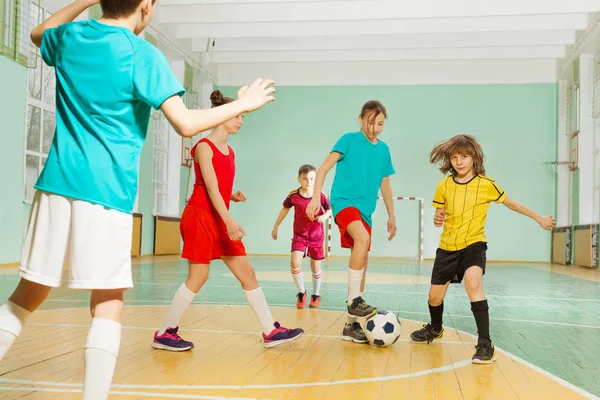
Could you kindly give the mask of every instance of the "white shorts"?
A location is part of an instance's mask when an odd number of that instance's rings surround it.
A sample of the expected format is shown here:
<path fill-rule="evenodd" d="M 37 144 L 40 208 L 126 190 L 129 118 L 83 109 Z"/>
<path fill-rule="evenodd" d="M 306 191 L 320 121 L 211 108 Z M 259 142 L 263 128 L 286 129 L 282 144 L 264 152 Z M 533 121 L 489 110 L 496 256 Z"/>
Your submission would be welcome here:
<path fill-rule="evenodd" d="M 22 247 L 20 273 L 22 278 L 50 287 L 59 287 L 64 269 L 68 268 L 70 273 L 69 287 L 80 289 L 116 289 L 133 287 L 131 265 L 131 253 L 133 220 L 132 215 L 87 202 L 45 192 L 37 191 L 33 201 L 31 212 Z"/>

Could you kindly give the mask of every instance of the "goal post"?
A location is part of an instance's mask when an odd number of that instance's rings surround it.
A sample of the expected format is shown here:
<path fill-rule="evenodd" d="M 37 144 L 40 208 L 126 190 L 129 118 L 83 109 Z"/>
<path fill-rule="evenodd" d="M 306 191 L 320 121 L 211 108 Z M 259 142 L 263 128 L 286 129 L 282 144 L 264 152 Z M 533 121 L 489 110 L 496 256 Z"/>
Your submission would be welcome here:
<path fill-rule="evenodd" d="M 422 261 L 424 257 L 424 198 L 418 197 L 397 196 L 393 197 L 393 201 L 400 203 L 395 203 L 397 230 L 396 236 L 389 245 L 398 248 L 398 240 L 409 242 L 408 245 L 412 247 L 414 244 L 414 252 L 409 255 L 391 255 L 379 254 L 375 256 L 388 257 L 417 258 Z M 382 196 L 378 196 L 379 203 L 373 217 L 374 230 L 373 234 L 372 250 L 376 250 L 382 244 L 382 240 L 386 241 L 388 240 L 375 237 L 388 230 L 380 225 L 387 223 L 387 213 L 383 205 Z M 327 219 L 326 250 L 326 255 L 328 258 L 333 256 L 332 243 L 339 244 L 339 231 L 334 227 L 333 218 Z M 411 207 L 400 207 L 400 204 L 414 205 Z M 412 219 L 413 215 L 417 219 Z M 333 241 L 337 239 L 337 243 Z"/>

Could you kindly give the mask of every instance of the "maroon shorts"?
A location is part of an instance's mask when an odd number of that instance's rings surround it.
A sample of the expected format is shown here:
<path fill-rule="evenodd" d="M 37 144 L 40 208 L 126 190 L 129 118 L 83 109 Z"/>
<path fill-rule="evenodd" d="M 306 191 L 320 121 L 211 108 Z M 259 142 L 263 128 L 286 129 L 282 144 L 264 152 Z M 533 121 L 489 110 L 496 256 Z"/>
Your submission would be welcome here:
<path fill-rule="evenodd" d="M 362 218 L 360 212 L 357 208 L 353 207 L 349 207 L 341 210 L 335 217 L 335 221 L 338 226 L 340 232 L 341 240 L 341 247 L 346 248 L 353 249 L 354 241 L 351 235 L 347 232 L 347 228 L 349 224 L 355 221 L 361 221 L 370 236 L 371 236 L 371 228 Z M 369 250 L 371 248 L 369 244 Z"/>
<path fill-rule="evenodd" d="M 325 257 L 323 244 L 316 246 L 307 245 L 306 241 L 298 238 L 292 238 L 291 252 L 297 251 L 305 253 L 303 257 L 307 257 L 307 256 L 311 259 L 318 261 L 319 260 L 323 260 Z"/>

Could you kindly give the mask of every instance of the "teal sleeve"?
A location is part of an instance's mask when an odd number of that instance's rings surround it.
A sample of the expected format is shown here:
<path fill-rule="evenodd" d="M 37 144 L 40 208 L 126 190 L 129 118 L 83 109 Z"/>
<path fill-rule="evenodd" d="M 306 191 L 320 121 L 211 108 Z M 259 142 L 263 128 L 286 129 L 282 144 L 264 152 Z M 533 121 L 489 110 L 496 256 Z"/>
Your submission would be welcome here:
<path fill-rule="evenodd" d="M 137 98 L 145 102 L 155 109 L 159 109 L 163 102 L 174 95 L 184 96 L 185 90 L 171 69 L 165 56 L 159 50 L 149 43 L 144 43 L 144 45 L 139 47 L 134 53 L 133 78 L 134 92 Z"/>

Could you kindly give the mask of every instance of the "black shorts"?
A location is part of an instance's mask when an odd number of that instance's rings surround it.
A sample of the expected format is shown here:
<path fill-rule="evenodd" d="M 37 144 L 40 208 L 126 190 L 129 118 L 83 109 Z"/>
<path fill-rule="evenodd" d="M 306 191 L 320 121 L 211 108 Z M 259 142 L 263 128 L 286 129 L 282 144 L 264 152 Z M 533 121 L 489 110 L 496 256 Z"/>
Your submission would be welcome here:
<path fill-rule="evenodd" d="M 438 248 L 437 250 L 432 273 L 431 284 L 436 285 L 444 285 L 448 282 L 455 283 L 461 283 L 465 273 L 466 269 L 472 266 L 478 266 L 482 268 L 485 275 L 486 254 L 487 246 L 486 242 L 476 242 L 463 249 L 456 251 L 448 251 Z"/>

